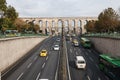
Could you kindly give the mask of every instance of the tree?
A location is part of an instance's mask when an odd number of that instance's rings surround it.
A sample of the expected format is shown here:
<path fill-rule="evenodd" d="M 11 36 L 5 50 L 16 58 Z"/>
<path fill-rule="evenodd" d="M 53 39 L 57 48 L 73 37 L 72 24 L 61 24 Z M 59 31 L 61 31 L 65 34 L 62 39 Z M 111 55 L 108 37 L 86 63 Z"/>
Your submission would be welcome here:
<path fill-rule="evenodd" d="M 29 25 L 22 20 L 18 18 L 18 19 L 15 20 L 14 24 L 16 28 L 18 31 L 19 32 L 23 32 L 28 29 L 28 26 L 26 25 Z"/>
<path fill-rule="evenodd" d="M 7 8 L 7 5 L 6 0 L 0 0 L 0 10 L 5 12 Z"/>
<path fill-rule="evenodd" d="M 32 22 L 27 23 L 31 26 L 27 29 L 30 31 L 33 31 L 34 27 L 34 23 Z"/>
<path fill-rule="evenodd" d="M 0 21 L 0 30 L 5 31 L 7 29 L 15 29 L 15 26 L 13 25 L 15 20 L 17 19 L 18 15 L 18 14 L 14 8 L 15 7 L 9 6 L 7 8 L 7 5 L 6 0 L 0 0 L 0 10 L 4 12 L 4 18 L 1 18 Z"/>
<path fill-rule="evenodd" d="M 1 24 L 0 22 L 1 26 L 1 29 L 3 32 L 8 29 L 14 29 L 10 26 L 8 25 L 11 25 L 11 21 L 7 18 L 3 18 L 5 19 L 2 18 Z"/>
<path fill-rule="evenodd" d="M 5 13 L 5 17 L 9 18 L 13 23 L 14 23 L 14 22 L 17 18 L 18 17 L 18 13 L 16 11 L 14 7 L 10 6 L 9 5 Z"/>
<path fill-rule="evenodd" d="M 38 33 L 40 29 L 39 25 L 35 24 L 34 27 L 33 31 L 36 33 Z"/>
<path fill-rule="evenodd" d="M 108 32 L 113 31 L 111 32 L 115 31 L 115 30 L 118 25 L 118 14 L 111 8 L 107 8 L 109 9 L 105 9 L 103 12 L 102 11 L 98 17 L 98 22 L 103 29 Z"/>
<path fill-rule="evenodd" d="M 88 33 L 89 32 L 95 32 L 95 21 L 88 21 L 86 25 L 85 26 L 85 27 Z"/>

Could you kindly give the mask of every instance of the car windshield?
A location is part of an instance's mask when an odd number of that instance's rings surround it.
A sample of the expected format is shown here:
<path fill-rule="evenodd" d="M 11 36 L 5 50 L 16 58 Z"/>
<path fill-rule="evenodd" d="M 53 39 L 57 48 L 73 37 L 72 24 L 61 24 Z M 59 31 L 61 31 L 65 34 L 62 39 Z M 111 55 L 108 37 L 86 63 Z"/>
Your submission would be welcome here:
<path fill-rule="evenodd" d="M 78 63 L 86 63 L 83 61 L 78 61 Z"/>
<path fill-rule="evenodd" d="M 56 40 L 61 40 L 59 38 Z"/>
<path fill-rule="evenodd" d="M 42 53 L 46 53 L 46 51 L 42 51 Z"/>
<path fill-rule="evenodd" d="M 60 47 L 57 45 L 55 45 L 55 47 Z"/>

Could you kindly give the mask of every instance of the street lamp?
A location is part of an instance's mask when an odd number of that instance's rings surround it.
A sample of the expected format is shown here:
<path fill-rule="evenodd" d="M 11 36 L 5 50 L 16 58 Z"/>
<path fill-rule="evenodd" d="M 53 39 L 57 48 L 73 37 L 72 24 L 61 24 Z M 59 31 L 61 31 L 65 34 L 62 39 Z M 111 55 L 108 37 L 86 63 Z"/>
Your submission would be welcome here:
<path fill-rule="evenodd" d="M 5 11 L 0 10 L 0 18 L 3 18 L 4 12 Z"/>

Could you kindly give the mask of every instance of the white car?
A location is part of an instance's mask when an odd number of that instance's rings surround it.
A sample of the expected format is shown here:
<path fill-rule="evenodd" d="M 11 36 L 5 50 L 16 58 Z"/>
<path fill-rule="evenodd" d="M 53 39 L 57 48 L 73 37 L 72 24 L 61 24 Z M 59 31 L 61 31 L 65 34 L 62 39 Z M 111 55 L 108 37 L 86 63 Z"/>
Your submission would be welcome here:
<path fill-rule="evenodd" d="M 77 68 L 81 68 L 85 69 L 86 67 L 86 62 L 84 58 L 82 57 L 84 56 L 76 56 L 75 63 Z"/>
<path fill-rule="evenodd" d="M 54 45 L 53 49 L 55 50 L 59 50 L 59 45 Z"/>

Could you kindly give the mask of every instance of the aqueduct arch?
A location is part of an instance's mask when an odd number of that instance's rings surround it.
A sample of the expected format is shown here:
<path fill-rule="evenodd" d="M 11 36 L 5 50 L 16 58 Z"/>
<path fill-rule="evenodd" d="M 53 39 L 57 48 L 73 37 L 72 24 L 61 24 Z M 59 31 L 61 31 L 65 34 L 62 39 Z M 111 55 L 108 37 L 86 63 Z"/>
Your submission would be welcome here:
<path fill-rule="evenodd" d="M 86 29 L 84 27 L 85 23 L 86 25 L 85 21 L 88 22 L 86 21 L 91 21 L 91 20 L 95 21 L 99 19 L 96 17 L 33 17 L 35 18 L 31 17 L 33 18 L 27 17 L 21 17 L 23 18 L 19 18 L 26 22 L 35 22 L 36 25 L 37 23 L 40 27 L 40 31 L 41 29 L 44 34 L 46 29 L 50 34 L 53 34 L 53 30 L 55 34 L 56 33 L 57 33 L 61 31 L 61 27 L 59 26 L 61 26 L 60 21 L 64 23 L 63 24 L 65 31 L 72 32 L 74 32 L 78 34 L 80 33 L 84 34 L 86 31 Z"/>

